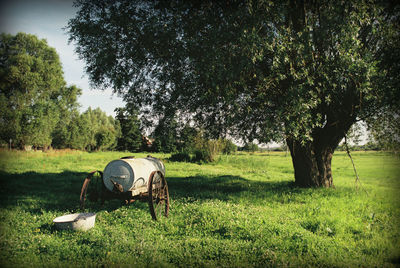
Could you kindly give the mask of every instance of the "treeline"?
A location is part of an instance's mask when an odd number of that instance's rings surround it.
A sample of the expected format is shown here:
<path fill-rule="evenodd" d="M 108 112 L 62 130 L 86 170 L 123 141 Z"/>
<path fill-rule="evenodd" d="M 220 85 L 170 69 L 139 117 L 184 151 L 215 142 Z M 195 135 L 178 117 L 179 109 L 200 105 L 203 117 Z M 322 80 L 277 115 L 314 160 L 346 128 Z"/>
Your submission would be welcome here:
<path fill-rule="evenodd" d="M 77 99 L 82 90 L 73 85 L 67 86 L 64 78 L 60 59 L 55 49 L 48 46 L 46 40 L 39 40 L 36 36 L 23 33 L 19 33 L 15 36 L 3 33 L 0 37 L 0 143 L 4 146 L 21 149 L 28 149 L 32 148 L 47 149 L 51 147 L 58 148 L 69 148 L 85 150 L 98 150 L 115 148 L 119 129 L 117 121 L 99 109 L 89 109 L 80 115 L 78 110 L 79 105 Z"/>
<path fill-rule="evenodd" d="M 348 147 L 351 151 L 390 151 L 383 145 L 377 142 L 370 141 L 366 143 L 361 145 L 357 144 L 349 144 Z M 282 152 L 288 151 L 288 149 L 286 145 L 281 145 L 283 146 L 276 147 L 269 149 L 269 151 Z M 346 151 L 346 144 L 342 143 L 335 149 L 338 151 Z M 262 148 L 261 151 L 263 150 Z"/>
<path fill-rule="evenodd" d="M 96 150 L 108 150 L 116 148 L 117 144 L 117 139 L 120 134 L 120 130 L 119 123 L 111 116 L 107 116 L 107 114 L 98 108 L 92 110 L 90 107 L 80 115 L 76 110 L 68 117 L 63 117 L 60 121 L 57 128 L 53 131 L 52 136 L 53 137 L 52 144 L 52 148 L 62 149 L 67 148 L 91 151 Z"/>
<path fill-rule="evenodd" d="M 85 112 L 80 113 L 77 100 L 81 93 L 81 89 L 73 85 L 68 86 L 64 79 L 61 63 L 58 55 L 54 48 L 49 47 L 45 39 L 40 40 L 36 36 L 22 33 L 15 35 L 1 34 L 0 39 L 0 146 L 21 149 L 46 149 L 51 148 L 62 149 L 67 148 L 91 151 L 104 150 L 115 150 L 135 152 L 145 151 L 173 153 L 172 158 L 179 161 L 212 161 L 220 153 L 229 154 L 238 150 L 254 152 L 261 150 L 255 143 L 248 143 L 239 148 L 228 139 L 209 139 L 203 130 L 195 128 L 186 122 L 179 122 L 175 116 L 161 116 L 155 126 L 146 125 L 146 129 L 152 129 L 151 133 L 145 134 L 145 128 L 141 123 L 138 112 L 131 107 L 116 108 L 116 117 L 109 116 L 99 108 L 95 109 L 88 108 Z M 376 131 L 377 142 L 371 142 L 361 147 L 352 146 L 354 150 L 377 150 L 391 148 L 392 144 L 399 144 L 393 141 L 399 140 L 397 134 L 390 135 L 391 141 L 378 135 L 382 132 Z M 353 133 L 360 133 L 360 129 L 355 129 Z M 275 150 L 287 151 L 284 147 Z M 342 149 L 343 145 L 339 145 L 338 150 Z M 398 120 L 387 121 L 394 122 L 398 124 Z"/>
<path fill-rule="evenodd" d="M 116 117 L 109 116 L 99 108 L 95 109 L 88 108 L 85 112 L 80 113 L 77 100 L 81 93 L 81 89 L 73 85 L 67 86 L 63 74 L 61 63 L 58 55 L 54 48 L 49 47 L 45 39 L 40 40 L 34 35 L 19 33 L 17 35 L 1 34 L 0 42 L 0 144 L 4 147 L 10 147 L 20 149 L 47 149 L 51 148 L 62 149 L 67 148 L 91 151 L 104 150 L 118 150 L 134 152 L 144 151 L 165 152 L 184 152 L 190 154 L 203 154 L 203 158 L 212 159 L 215 154 L 222 152 L 229 153 L 236 150 L 236 146 L 228 140 L 212 140 L 206 139 L 203 132 L 187 124 L 178 123 L 173 116 L 161 118 L 150 135 L 146 137 L 137 112 L 133 108 L 125 107 L 115 109 Z"/>

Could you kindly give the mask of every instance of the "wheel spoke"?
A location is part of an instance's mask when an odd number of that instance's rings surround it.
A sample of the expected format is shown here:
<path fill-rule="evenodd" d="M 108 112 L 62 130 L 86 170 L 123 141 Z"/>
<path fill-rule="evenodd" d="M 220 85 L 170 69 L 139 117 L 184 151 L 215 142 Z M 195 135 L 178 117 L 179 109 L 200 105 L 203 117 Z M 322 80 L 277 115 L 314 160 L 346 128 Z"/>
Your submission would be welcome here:
<path fill-rule="evenodd" d="M 157 220 L 161 215 L 168 216 L 169 208 L 169 199 L 168 188 L 164 176 L 159 172 L 155 172 L 150 175 L 149 184 L 149 206 L 151 215 L 154 220 Z"/>

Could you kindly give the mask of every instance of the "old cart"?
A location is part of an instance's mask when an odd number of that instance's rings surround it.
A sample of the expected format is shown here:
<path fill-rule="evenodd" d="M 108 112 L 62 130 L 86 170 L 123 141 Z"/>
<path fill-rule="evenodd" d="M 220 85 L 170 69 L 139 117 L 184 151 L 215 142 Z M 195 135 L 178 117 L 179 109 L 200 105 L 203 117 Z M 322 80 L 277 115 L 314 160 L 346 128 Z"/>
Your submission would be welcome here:
<path fill-rule="evenodd" d="M 149 156 L 145 158 L 124 157 L 110 162 L 105 168 L 103 172 L 99 171 L 94 171 L 90 173 L 84 181 L 81 191 L 80 200 L 82 209 L 84 208 L 86 199 L 93 201 L 100 199 L 103 205 L 104 200 L 116 198 L 124 200 L 127 205 L 137 200 L 145 201 L 149 203 L 150 214 L 155 221 L 162 215 L 168 218 L 169 208 L 169 196 L 167 183 L 165 179 L 165 168 L 162 162 L 156 158 Z M 99 178 L 99 183 L 101 187 L 88 192 L 88 188 L 89 184 L 95 177 Z"/>

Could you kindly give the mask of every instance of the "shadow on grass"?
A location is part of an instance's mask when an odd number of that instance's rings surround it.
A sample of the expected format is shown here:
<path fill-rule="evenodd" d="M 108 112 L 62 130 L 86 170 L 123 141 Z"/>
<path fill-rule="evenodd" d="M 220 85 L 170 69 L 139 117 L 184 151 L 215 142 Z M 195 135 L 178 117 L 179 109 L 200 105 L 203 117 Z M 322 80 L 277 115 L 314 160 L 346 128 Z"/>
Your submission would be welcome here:
<path fill-rule="evenodd" d="M 303 190 L 294 186 L 294 183 L 286 181 L 284 182 L 269 182 L 251 181 L 238 176 L 225 175 L 212 177 L 206 176 L 199 176 L 183 178 L 171 177 L 167 178 L 170 195 L 173 198 L 178 199 L 183 198 L 195 201 L 200 200 L 218 199 L 224 201 L 247 198 L 251 201 L 259 199 L 269 198 L 289 192 L 295 192 Z"/>
<path fill-rule="evenodd" d="M 61 211 L 80 212 L 80 204 L 79 200 L 82 184 L 88 173 L 67 171 L 60 173 L 45 173 L 29 172 L 18 174 L 13 174 L 0 171 L 0 208 L 9 208 L 18 207 L 33 214 L 39 214 L 43 211 Z M 112 201 L 106 202 L 104 206 L 100 206 L 100 202 L 93 208 L 96 210 L 114 210 L 121 206 L 121 200 L 116 200 L 117 202 Z M 98 186 L 92 181 L 88 188 L 93 188 Z"/>
<path fill-rule="evenodd" d="M 190 202 L 214 199 L 224 201 L 251 203 L 304 203 L 309 202 L 318 197 L 344 197 L 354 190 L 350 188 L 343 188 L 339 191 L 334 189 L 318 188 L 305 188 L 297 187 L 293 181 L 258 181 L 248 180 L 239 176 L 224 175 L 226 176 L 196 176 L 183 178 L 179 177 L 167 177 L 170 196 L 174 199 L 185 199 L 185 202 Z"/>
<path fill-rule="evenodd" d="M 40 214 L 42 210 L 47 211 L 64 211 L 79 212 L 79 197 L 83 181 L 87 173 L 65 171 L 61 173 L 42 173 L 30 172 L 19 174 L 12 174 L 4 172 L 0 172 L 0 208 L 6 208 L 19 207 L 34 214 Z M 303 202 L 304 193 L 315 190 L 300 188 L 296 187 L 293 182 L 287 181 L 280 182 L 262 181 L 251 181 L 238 176 L 199 176 L 182 178 L 180 177 L 167 177 L 170 196 L 174 200 L 185 199 L 185 202 L 197 201 L 201 201 L 213 199 L 224 201 L 259 202 L 277 202 L 281 203 L 298 202 Z M 118 200 L 106 201 L 105 206 L 101 206 L 99 202 L 89 208 L 95 211 L 102 210 L 114 210 L 122 206 L 122 201 Z M 329 191 L 321 190 L 319 194 L 326 195 L 338 195 L 333 191 Z M 91 183 L 88 187 L 93 189 L 95 184 Z"/>
<path fill-rule="evenodd" d="M 29 209 L 30 206 L 33 210 L 30 212 L 35 212 L 34 209 L 38 210 L 42 209 L 49 210 L 61 210 L 70 209 L 73 201 L 78 204 L 80 189 L 84 178 L 86 174 L 77 172 L 66 171 L 61 173 L 44 173 L 28 172 L 19 174 L 15 174 L 3 172 L 0 173 L 1 178 L 0 183 L 1 192 L 0 197 L 0 207 L 21 206 Z"/>

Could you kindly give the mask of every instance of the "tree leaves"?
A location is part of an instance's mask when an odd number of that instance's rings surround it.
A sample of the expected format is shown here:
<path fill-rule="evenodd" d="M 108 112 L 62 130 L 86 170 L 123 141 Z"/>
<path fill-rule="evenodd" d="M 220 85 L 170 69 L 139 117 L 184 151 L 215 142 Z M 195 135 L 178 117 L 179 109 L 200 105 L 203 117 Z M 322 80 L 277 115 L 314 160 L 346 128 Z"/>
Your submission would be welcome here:
<path fill-rule="evenodd" d="M 2 108 L 0 124 L 1 124 L 0 139 L 6 142 L 10 139 L 14 139 L 14 144 L 20 145 L 49 146 L 52 140 L 51 135 L 59 119 L 60 111 L 57 100 L 63 98 L 62 91 L 65 87 L 61 64 L 56 51 L 48 46 L 45 40 L 40 40 L 35 36 L 21 33 L 14 36 L 2 34 L 0 38 L 0 53 L 1 65 L 0 78 L 1 82 L 0 93 L 2 101 L 6 103 Z"/>
<path fill-rule="evenodd" d="M 212 1 L 197 3 L 177 0 L 168 2 L 136 1 L 125 1 L 101 3 L 94 1 L 79 1 L 77 5 L 79 9 L 78 15 L 69 22 L 70 41 L 77 43 L 77 52 L 87 61 L 86 69 L 93 83 L 99 86 L 111 86 L 124 97 L 126 101 L 140 108 L 140 112 L 149 111 L 148 118 L 174 112 L 187 116 L 214 135 L 229 135 L 251 140 L 255 138 L 261 141 L 280 140 L 283 134 L 306 142 L 313 140 L 320 129 L 340 125 L 336 132 L 345 132 L 357 118 L 369 115 L 380 105 L 386 105 L 378 100 L 378 68 L 380 60 L 377 53 L 381 48 L 378 42 L 385 42 L 387 37 L 380 33 L 387 14 L 384 4 L 377 2 L 366 3 L 362 1 L 334 3 L 329 1 L 301 2 L 283 1 L 279 3 L 267 3 L 263 1 L 216 3 Z M 379 93 L 388 94 L 390 90 L 379 89 Z"/>

